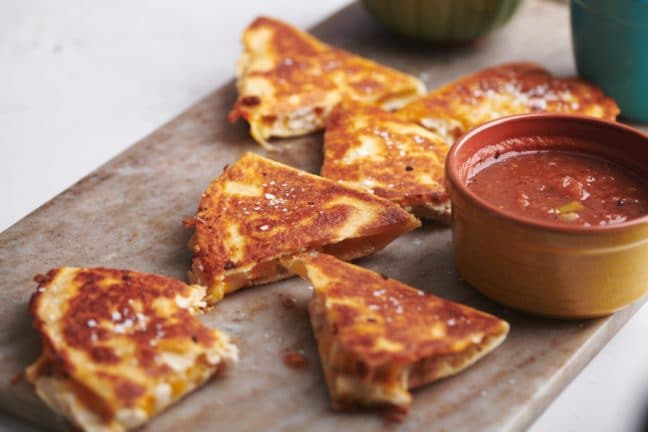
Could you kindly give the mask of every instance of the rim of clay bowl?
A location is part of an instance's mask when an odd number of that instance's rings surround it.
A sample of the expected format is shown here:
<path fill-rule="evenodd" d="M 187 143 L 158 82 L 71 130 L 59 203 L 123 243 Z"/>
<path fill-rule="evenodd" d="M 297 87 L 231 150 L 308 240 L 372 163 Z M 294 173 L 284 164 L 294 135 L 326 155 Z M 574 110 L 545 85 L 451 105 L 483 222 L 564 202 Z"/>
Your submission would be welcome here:
<path fill-rule="evenodd" d="M 505 127 L 510 124 L 523 122 L 539 122 L 546 123 L 559 122 L 586 123 L 595 128 L 612 128 L 622 133 L 633 135 L 638 139 L 644 141 L 648 148 L 648 135 L 629 126 L 619 123 L 588 116 L 567 114 L 535 113 L 509 116 L 490 121 L 475 128 L 463 135 L 451 148 L 446 159 L 446 175 L 449 183 L 468 199 L 476 203 L 482 208 L 491 213 L 520 224 L 544 230 L 571 233 L 585 233 L 589 234 L 617 232 L 648 223 L 648 215 L 641 216 L 621 223 L 604 225 L 594 225 L 590 226 L 576 225 L 572 226 L 550 221 L 545 221 L 520 215 L 508 210 L 498 208 L 480 197 L 467 187 L 466 183 L 461 179 L 460 168 L 457 158 L 457 154 L 467 142 L 477 139 L 487 129 Z"/>

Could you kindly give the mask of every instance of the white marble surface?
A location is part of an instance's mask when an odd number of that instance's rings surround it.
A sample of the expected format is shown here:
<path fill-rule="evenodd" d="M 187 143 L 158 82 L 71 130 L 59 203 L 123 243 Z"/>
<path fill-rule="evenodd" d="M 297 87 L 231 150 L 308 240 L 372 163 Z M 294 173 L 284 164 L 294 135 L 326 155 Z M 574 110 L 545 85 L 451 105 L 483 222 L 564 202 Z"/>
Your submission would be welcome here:
<path fill-rule="evenodd" d="M 344 4 L 348 0 L 330 0 L 326 2 L 239 0 L 232 2 L 197 0 L 190 2 L 175 0 L 139 1 L 60 0 L 56 2 L 0 0 L 0 200 L 3 204 L 0 214 L 0 230 L 5 229 L 47 200 L 232 77 L 234 61 L 239 53 L 239 32 L 253 17 L 267 12 L 306 28 Z M 531 427 L 530 431 L 639 431 L 639 418 L 648 411 L 648 307 L 644 307 Z M 21 422 L 0 414 L 0 430 L 35 431 Z"/>

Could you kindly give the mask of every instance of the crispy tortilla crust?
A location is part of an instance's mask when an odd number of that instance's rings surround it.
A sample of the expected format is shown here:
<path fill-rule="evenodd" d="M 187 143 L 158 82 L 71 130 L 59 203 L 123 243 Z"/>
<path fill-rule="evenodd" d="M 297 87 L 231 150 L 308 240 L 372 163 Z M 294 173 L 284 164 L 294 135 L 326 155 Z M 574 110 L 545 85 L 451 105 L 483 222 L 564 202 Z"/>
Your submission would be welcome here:
<path fill-rule="evenodd" d="M 436 220 L 448 221 L 450 209 L 449 200 L 444 187 L 444 165 L 449 146 L 440 136 L 408 120 L 403 120 L 394 114 L 373 106 L 349 101 L 338 105 L 329 118 L 324 139 L 324 161 L 321 173 L 324 177 L 363 189 L 394 202 L 418 216 Z"/>
<path fill-rule="evenodd" d="M 74 425 L 85 430 L 122 431 L 137 427 L 223 370 L 237 359 L 237 350 L 224 333 L 204 327 L 192 314 L 203 307 L 204 288 L 185 284 L 169 278 L 123 270 L 72 268 L 53 269 L 45 275 L 35 278 L 39 285 L 30 302 L 35 327 L 42 336 L 43 354 L 26 372 L 27 379 L 35 386 L 37 394 L 55 411 L 69 419 Z"/>
<path fill-rule="evenodd" d="M 558 78 L 536 63 L 520 62 L 500 65 L 482 70 L 457 80 L 431 92 L 401 109 L 399 113 L 402 117 L 414 121 L 443 136 L 451 143 L 467 131 L 487 121 L 509 115 L 537 112 L 546 112 L 587 115 L 614 120 L 620 111 L 614 100 L 608 97 L 597 87 L 585 81 L 574 78 Z"/>
<path fill-rule="evenodd" d="M 412 399 L 408 390 L 459 372 L 491 351 L 505 339 L 509 327 L 506 322 L 489 314 L 419 291 L 392 279 L 323 254 L 303 254 L 283 262 L 286 266 L 312 283 L 314 287 L 314 296 L 309 306 L 313 331 L 317 339 L 328 388 L 335 408 L 346 409 L 358 406 L 392 406 L 406 412 Z"/>
<path fill-rule="evenodd" d="M 418 227 L 420 222 L 397 205 L 374 195 L 281 164 L 248 152 L 212 183 L 203 195 L 194 222 L 195 227 L 194 256 L 192 270 L 193 279 L 208 287 L 208 302 L 213 303 L 221 299 L 223 294 L 232 292 L 242 287 L 284 278 L 290 275 L 279 263 L 280 258 L 308 250 L 326 251 L 344 259 L 352 259 L 367 255 L 381 249 L 400 234 Z"/>
<path fill-rule="evenodd" d="M 266 141 L 271 137 L 287 137 L 307 134 L 324 128 L 329 113 L 338 102 L 347 99 L 361 100 L 393 109 L 404 105 L 425 92 L 424 84 L 415 78 L 379 64 L 325 44 L 308 34 L 276 19 L 259 16 L 245 31 L 242 38 L 244 51 L 237 64 L 237 84 L 239 96 L 228 118 L 231 122 L 243 117 L 249 122 L 251 134 L 258 143 L 270 148 Z"/>

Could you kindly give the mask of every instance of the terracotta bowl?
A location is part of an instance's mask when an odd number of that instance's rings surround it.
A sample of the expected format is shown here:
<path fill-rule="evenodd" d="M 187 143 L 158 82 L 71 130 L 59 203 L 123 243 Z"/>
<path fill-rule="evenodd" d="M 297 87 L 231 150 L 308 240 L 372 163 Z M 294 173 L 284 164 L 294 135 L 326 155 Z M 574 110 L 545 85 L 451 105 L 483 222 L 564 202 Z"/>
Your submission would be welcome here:
<path fill-rule="evenodd" d="M 452 226 L 455 262 L 460 273 L 472 286 L 492 299 L 516 309 L 546 316 L 565 318 L 587 318 L 609 314 L 639 299 L 648 292 L 648 216 L 613 225 L 591 227 L 569 226 L 526 218 L 498 208 L 483 200 L 466 187 L 466 182 L 476 164 L 492 156 L 497 152 L 557 149 L 584 152 L 614 161 L 633 170 L 643 178 L 648 180 L 648 136 L 624 125 L 588 117 L 548 114 L 529 114 L 504 118 L 484 124 L 465 135 L 450 149 L 446 164 L 447 187 L 452 203 Z M 544 140 L 514 140 L 510 148 L 496 148 L 498 144 L 508 138 L 548 138 Z"/>

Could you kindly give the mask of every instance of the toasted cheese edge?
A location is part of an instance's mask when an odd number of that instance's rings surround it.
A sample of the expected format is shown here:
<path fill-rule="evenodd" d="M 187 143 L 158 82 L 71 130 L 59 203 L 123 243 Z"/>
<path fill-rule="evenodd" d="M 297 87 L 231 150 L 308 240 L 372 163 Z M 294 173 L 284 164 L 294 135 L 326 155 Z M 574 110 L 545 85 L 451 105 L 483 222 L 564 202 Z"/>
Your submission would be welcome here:
<path fill-rule="evenodd" d="M 341 365 L 352 364 L 358 360 L 350 353 L 346 352 L 336 343 L 334 333 L 324 318 L 324 299 L 318 294 L 318 290 L 315 285 L 315 294 L 309 304 L 309 314 L 313 330 L 317 343 L 332 408 L 336 410 L 348 410 L 359 406 L 374 407 L 394 406 L 405 412 L 409 409 L 412 397 L 407 388 L 406 369 L 405 365 L 395 364 L 392 371 L 389 375 L 401 378 L 393 381 L 386 380 L 380 381 L 372 380 L 368 378 L 376 374 L 370 368 L 365 379 L 341 370 Z"/>
<path fill-rule="evenodd" d="M 441 197 L 430 198 L 428 194 L 422 193 L 421 194 L 404 191 L 390 195 L 374 190 L 374 186 L 363 183 L 367 179 L 358 174 L 358 178 L 348 179 L 338 173 L 338 168 L 347 164 L 341 161 L 347 157 L 338 158 L 333 156 L 338 150 L 340 139 L 337 134 L 346 129 L 342 125 L 346 125 L 350 118 L 364 118 L 370 115 L 362 109 L 363 104 L 347 103 L 336 106 L 333 116 L 338 116 L 338 122 L 329 123 L 324 139 L 324 160 L 320 172 L 321 176 L 337 182 L 346 186 L 361 190 L 389 200 L 397 204 L 418 218 L 449 224 L 450 220 L 450 199 L 444 192 Z M 395 121 L 412 123 L 410 127 L 414 127 L 428 134 L 435 134 L 449 150 L 450 145 L 447 139 L 431 130 L 422 126 L 418 122 L 401 116 L 396 113 L 392 113 Z M 349 134 L 352 138 L 345 137 L 345 155 L 351 152 L 358 146 L 352 146 L 348 143 L 362 143 L 361 139 L 368 136 L 361 132 L 356 136 Z M 354 155 L 354 161 L 350 165 L 362 165 L 363 156 Z M 381 154 L 385 164 L 389 164 L 390 156 Z M 445 190 L 441 180 L 434 180 L 442 191 Z M 424 185 L 424 192 L 428 191 L 429 185 Z M 388 120 L 385 124 L 391 124 Z"/>
<path fill-rule="evenodd" d="M 437 97 L 464 84 L 480 78 L 492 71 L 515 69 L 545 74 L 550 79 L 558 79 L 573 80 L 574 78 L 557 77 L 539 63 L 530 61 L 521 61 L 519 62 L 507 62 L 481 69 L 455 79 L 430 92 L 418 99 L 400 108 L 398 112 L 404 117 L 416 121 L 422 126 L 441 135 L 450 143 L 454 142 L 459 136 L 477 125 L 464 123 L 458 119 L 446 116 L 442 118 L 431 117 L 423 115 L 417 108 L 412 114 L 410 105 L 418 107 L 419 103 L 424 103 L 426 99 Z M 576 79 L 600 91 L 605 97 L 605 103 L 598 105 L 594 111 L 585 114 L 614 121 L 620 113 L 620 109 L 614 99 L 604 93 L 601 88 L 587 81 Z"/>
<path fill-rule="evenodd" d="M 43 328 L 45 324 L 39 316 L 40 298 L 45 289 L 64 289 L 82 268 L 64 267 L 57 269 L 56 276 L 47 283 L 47 287 L 39 288 L 35 293 L 30 303 L 30 308 L 44 344 L 43 351 L 37 360 L 26 368 L 25 373 L 26 378 L 34 387 L 37 394 L 53 411 L 84 430 L 115 432 L 124 431 L 139 427 L 158 414 L 204 384 L 212 377 L 217 375 L 238 361 L 238 347 L 232 343 L 228 334 L 216 329 L 209 329 L 217 335 L 217 345 L 196 354 L 191 361 L 191 365 L 183 370 L 184 376 L 175 376 L 188 384 L 189 389 L 174 397 L 166 394 L 161 399 L 156 396 L 155 406 L 150 413 L 138 408 L 122 408 L 114 410 L 110 401 L 105 401 L 105 407 L 115 412 L 108 421 L 84 404 L 78 392 L 81 391 L 98 397 L 92 390 L 85 388 L 82 378 L 74 378 L 78 373 L 68 373 L 61 368 L 65 363 L 57 361 L 57 348 Z M 179 308 L 186 309 L 194 315 L 204 310 L 205 287 L 191 284 L 189 296 L 176 296 L 175 301 Z M 196 364 L 202 372 L 196 376 L 195 371 Z M 166 383 L 162 381 L 158 385 Z"/>
<path fill-rule="evenodd" d="M 342 97 L 333 97 L 323 106 L 306 106 L 295 112 L 284 115 L 277 115 L 273 122 L 267 122 L 262 119 L 263 113 L 254 113 L 255 110 L 246 110 L 241 107 L 240 98 L 244 90 L 244 83 L 247 74 L 253 62 L 253 57 L 265 54 L 247 40 L 251 33 L 259 30 L 252 29 L 254 22 L 244 32 L 241 38 L 244 48 L 236 63 L 237 88 L 239 96 L 228 116 L 231 123 L 242 117 L 248 121 L 251 135 L 255 141 L 268 151 L 277 151 L 277 148 L 268 142 L 272 137 L 281 138 L 296 137 L 313 133 L 324 129 L 329 114 Z M 399 92 L 386 95 L 375 103 L 390 111 L 403 107 L 426 93 L 426 87 L 422 80 L 410 75 L 350 52 L 352 56 L 360 58 L 370 66 L 383 68 L 408 78 L 412 88 L 406 88 Z M 278 21 L 282 26 L 287 27 L 320 49 L 326 50 L 337 49 L 321 41 L 309 33 L 294 26 L 268 17 L 260 17 L 256 20 Z M 318 114 L 317 109 L 323 110 Z"/>
<path fill-rule="evenodd" d="M 308 256 L 314 256 L 318 253 L 310 253 L 283 260 L 283 264 L 312 284 L 314 289 L 314 294 L 309 304 L 309 313 L 311 324 L 317 343 L 327 387 L 334 409 L 345 410 L 358 406 L 377 407 L 392 406 L 406 413 L 413 399 L 410 390 L 458 373 L 475 363 L 492 351 L 504 341 L 510 328 L 508 323 L 501 319 L 499 331 L 485 336 L 480 342 L 469 345 L 462 351 L 444 355 L 430 355 L 412 363 L 404 364 L 396 361 L 390 364 L 374 366 L 365 363 L 367 370 L 363 378 L 356 374 L 345 372 L 344 365 L 352 365 L 363 361 L 353 353 L 342 348 L 335 340 L 335 335 L 325 318 L 326 276 L 320 274 L 316 268 L 307 264 Z M 376 380 L 371 377 L 389 377 L 382 380 Z"/>
<path fill-rule="evenodd" d="M 367 232 L 361 236 L 353 236 L 345 238 L 326 244 L 313 243 L 300 250 L 288 252 L 269 257 L 257 263 L 251 263 L 216 275 L 210 278 L 205 273 L 202 268 L 203 264 L 193 259 L 192 268 L 188 273 L 189 280 L 195 284 L 207 286 L 207 295 L 205 299 L 209 308 L 220 301 L 224 296 L 244 287 L 258 285 L 292 277 L 293 273 L 283 267 L 280 261 L 287 256 L 298 254 L 307 250 L 324 252 L 343 260 L 348 261 L 370 255 L 382 249 L 398 237 L 421 226 L 421 221 L 398 205 L 388 200 L 369 193 L 361 188 L 350 185 L 343 185 L 348 188 L 368 195 L 399 213 L 403 220 L 376 228 L 373 232 Z M 236 163 L 248 158 L 255 159 L 261 159 L 272 166 L 293 172 L 300 176 L 307 176 L 338 186 L 336 182 L 263 157 L 251 152 L 246 152 Z M 195 233 L 188 243 L 188 247 L 193 251 L 197 240 Z M 204 194 L 208 194 L 215 186 L 221 177 L 219 176 L 208 187 Z M 263 267 L 274 269 L 272 271 L 261 271 Z M 278 273 L 279 269 L 286 270 L 286 273 Z M 257 276 L 249 277 L 257 271 Z"/>

